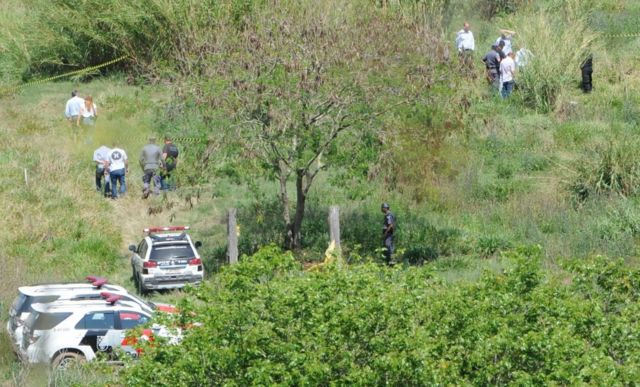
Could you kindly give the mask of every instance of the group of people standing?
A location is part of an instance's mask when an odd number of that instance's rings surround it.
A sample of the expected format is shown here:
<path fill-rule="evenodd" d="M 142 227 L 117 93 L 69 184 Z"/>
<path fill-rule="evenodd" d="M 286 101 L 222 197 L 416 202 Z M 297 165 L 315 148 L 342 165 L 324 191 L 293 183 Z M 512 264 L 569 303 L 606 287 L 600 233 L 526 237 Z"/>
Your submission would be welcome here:
<path fill-rule="evenodd" d="M 482 58 L 486 70 L 485 74 L 488 82 L 494 90 L 499 91 L 503 98 L 508 98 L 514 89 L 515 83 L 516 68 L 524 66 L 531 55 L 529 51 L 522 47 L 516 54 L 512 47 L 512 39 L 517 32 L 505 29 L 500 29 L 500 35 L 492 46 L 490 51 Z M 475 41 L 469 23 L 465 22 L 462 29 L 456 33 L 456 45 L 462 66 L 467 72 L 475 76 L 473 70 L 474 63 Z"/>
<path fill-rule="evenodd" d="M 153 193 L 158 196 L 161 190 L 175 190 L 176 186 L 172 175 L 178 163 L 179 150 L 169 137 L 164 138 L 164 147 L 160 148 L 156 143 L 155 137 L 149 137 L 149 143 L 141 149 L 139 163 L 143 171 L 143 191 L 142 195 L 145 199 L 151 194 L 151 186 L 153 182 Z M 103 145 L 96 149 L 93 154 L 93 160 L 95 164 L 95 184 L 96 190 L 113 199 L 126 193 L 126 176 L 129 172 L 129 165 L 127 153 L 114 142 L 111 148 Z M 73 127 L 94 126 L 97 118 L 97 109 L 92 97 L 88 95 L 83 98 L 79 96 L 78 91 L 74 90 L 71 94 L 71 98 L 66 103 L 64 115 Z"/>
<path fill-rule="evenodd" d="M 153 181 L 153 193 L 158 196 L 161 190 L 175 190 L 175 184 L 172 175 L 177 165 L 179 153 L 178 148 L 169 137 L 165 137 L 163 149 L 156 145 L 156 137 L 151 137 L 148 144 L 144 146 L 140 154 L 139 163 L 143 171 L 143 198 L 147 198 L 151 192 L 151 185 Z M 96 191 L 103 193 L 105 197 L 109 196 L 113 199 L 126 193 L 126 176 L 129 172 L 128 154 L 114 143 L 112 148 L 103 145 L 94 151 L 93 160 L 96 164 L 95 177 Z"/>

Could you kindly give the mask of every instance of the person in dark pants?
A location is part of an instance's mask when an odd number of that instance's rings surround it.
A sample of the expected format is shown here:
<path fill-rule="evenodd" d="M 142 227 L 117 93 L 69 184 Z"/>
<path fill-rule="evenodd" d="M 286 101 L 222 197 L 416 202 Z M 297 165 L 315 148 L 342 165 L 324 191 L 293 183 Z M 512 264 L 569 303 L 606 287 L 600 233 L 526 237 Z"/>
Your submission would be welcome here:
<path fill-rule="evenodd" d="M 581 65 L 582 79 L 581 87 L 584 93 L 589 93 L 592 91 L 592 75 L 593 71 L 592 56 L 590 53 Z"/>
<path fill-rule="evenodd" d="M 394 232 L 396 225 L 396 219 L 394 214 L 390 211 L 390 207 L 387 203 L 383 203 L 380 210 L 384 213 L 383 228 L 383 246 L 385 249 L 384 253 L 387 264 L 392 265 L 395 263 L 392 259 L 392 255 L 394 252 Z"/>
<path fill-rule="evenodd" d="M 111 195 L 110 180 L 107 167 L 108 163 L 108 159 L 111 149 L 105 146 L 102 146 L 94 151 L 93 160 L 96 164 L 95 181 L 97 191 L 102 193 L 103 191 L 105 197 Z M 102 183 L 104 180 L 104 191 L 102 188 Z"/>
<path fill-rule="evenodd" d="M 176 185 L 174 180 L 172 177 L 172 173 L 175 169 L 177 165 L 178 161 L 179 151 L 176 145 L 172 141 L 169 137 L 165 137 L 163 150 L 162 156 L 164 163 L 164 167 L 163 174 L 161 182 L 161 190 L 176 190 Z"/>
<path fill-rule="evenodd" d="M 159 146 L 155 144 L 155 137 L 150 137 L 148 144 L 144 146 L 140 154 L 139 163 L 143 171 L 143 198 L 147 198 L 151 191 L 151 183 L 153 180 L 154 190 L 154 195 L 159 195 L 161 180 L 161 176 L 159 172 L 163 165 L 162 151 Z"/>
<path fill-rule="evenodd" d="M 501 46 L 493 45 L 491 50 L 481 59 L 485 63 L 486 71 L 486 78 L 490 86 L 496 91 L 500 91 L 500 75 L 499 71 L 500 67 L 500 63 L 502 58 L 501 50 Z"/>

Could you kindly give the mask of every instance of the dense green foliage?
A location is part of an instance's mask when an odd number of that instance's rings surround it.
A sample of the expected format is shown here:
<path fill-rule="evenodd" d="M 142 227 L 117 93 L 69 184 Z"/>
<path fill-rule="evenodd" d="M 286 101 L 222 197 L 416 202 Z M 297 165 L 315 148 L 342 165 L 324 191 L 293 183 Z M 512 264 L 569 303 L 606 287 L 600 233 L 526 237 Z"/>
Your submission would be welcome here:
<path fill-rule="evenodd" d="M 637 340 L 640 276 L 639 270 L 625 268 L 623 262 L 597 258 L 586 261 L 568 261 L 556 276 L 546 275 L 540 266 L 540 250 L 536 247 L 517 250 L 503 257 L 507 268 L 503 273 L 486 272 L 477 283 L 451 286 L 434 279 L 430 268 L 390 270 L 371 265 L 344 268 L 332 267 L 313 274 L 301 272 L 292 256 L 269 246 L 232 268 L 227 268 L 208 285 L 192 293 L 193 300 L 184 303 L 186 316 L 194 313 L 204 326 L 191 330 L 182 345 L 157 347 L 125 374 L 125 384 L 133 385 L 195 386 L 204 384 L 259 385 L 281 384 L 292 385 L 350 385 L 517 384 L 590 384 L 631 383 L 639 377 Z"/>

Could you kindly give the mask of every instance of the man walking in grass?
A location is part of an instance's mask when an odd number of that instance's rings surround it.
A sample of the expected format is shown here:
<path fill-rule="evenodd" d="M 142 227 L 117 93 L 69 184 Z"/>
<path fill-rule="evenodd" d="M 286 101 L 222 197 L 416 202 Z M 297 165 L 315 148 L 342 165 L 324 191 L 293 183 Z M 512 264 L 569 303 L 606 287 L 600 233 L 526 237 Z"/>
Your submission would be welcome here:
<path fill-rule="evenodd" d="M 72 127 L 78 127 L 78 119 L 80 112 L 84 105 L 84 100 L 78 94 L 78 90 L 73 90 L 71 94 L 71 98 L 67 101 L 65 109 L 65 116 L 68 121 L 70 121 Z"/>
<path fill-rule="evenodd" d="M 497 45 L 493 45 L 491 50 L 481 59 L 485 63 L 486 71 L 486 78 L 489 84 L 497 91 L 500 89 L 500 77 L 499 73 L 501 57 L 501 46 Z"/>
<path fill-rule="evenodd" d="M 110 188 L 110 179 L 107 168 L 109 155 L 111 149 L 103 145 L 94 151 L 93 160 L 96 164 L 95 178 L 96 190 L 99 192 L 103 193 L 105 197 L 111 193 Z M 104 180 L 104 191 L 102 188 L 102 184 Z"/>
<path fill-rule="evenodd" d="M 179 151 L 176 145 L 172 141 L 169 137 L 165 137 L 163 150 L 162 156 L 164 164 L 164 169 L 161 184 L 161 189 L 166 190 L 175 190 L 175 183 L 172 178 L 172 174 L 176 167 L 178 162 Z"/>
<path fill-rule="evenodd" d="M 460 60 L 461 65 L 464 70 L 469 75 L 474 76 L 473 69 L 473 60 L 475 47 L 475 43 L 473 34 L 470 29 L 470 25 L 468 22 L 464 22 L 463 29 L 457 32 L 456 39 L 456 46 Z"/>
<path fill-rule="evenodd" d="M 383 226 L 382 230 L 383 238 L 384 255 L 387 264 L 394 265 L 395 263 L 392 259 L 392 255 L 394 252 L 394 233 L 396 225 L 396 219 L 394 214 L 390 210 L 390 206 L 386 203 L 382 203 L 381 210 L 384 215 Z"/>
<path fill-rule="evenodd" d="M 513 90 L 515 83 L 515 74 L 516 68 L 514 59 L 515 55 L 514 52 L 510 52 L 500 63 L 500 75 L 502 84 L 502 88 L 501 92 L 502 98 L 508 98 Z"/>
<path fill-rule="evenodd" d="M 128 172 L 128 158 L 126 152 L 114 143 L 108 157 L 108 162 L 111 185 L 112 199 L 116 199 L 118 196 L 117 184 L 120 183 L 120 194 L 124 195 L 126 191 L 126 181 L 125 176 Z"/>
<path fill-rule="evenodd" d="M 150 186 L 152 179 L 154 186 L 154 195 L 159 195 L 159 193 L 161 182 L 161 178 L 159 171 L 163 164 L 162 151 L 159 146 L 155 144 L 155 137 L 150 137 L 148 144 L 144 146 L 140 154 L 140 158 L 139 163 L 144 173 L 143 178 L 143 198 L 147 198 L 150 193 Z"/>

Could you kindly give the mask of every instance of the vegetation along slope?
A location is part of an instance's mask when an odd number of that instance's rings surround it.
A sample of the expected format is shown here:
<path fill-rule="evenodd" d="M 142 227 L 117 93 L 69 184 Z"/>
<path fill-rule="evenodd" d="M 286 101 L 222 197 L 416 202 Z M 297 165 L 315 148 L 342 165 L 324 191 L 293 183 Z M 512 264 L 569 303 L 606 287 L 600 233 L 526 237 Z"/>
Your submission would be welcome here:
<path fill-rule="evenodd" d="M 78 281 L 88 274 L 100 274 L 133 290 L 126 246 L 139 240 L 143 226 L 190 223 L 210 274 L 202 287 L 182 292 L 154 294 L 150 298 L 180 304 L 184 323 L 197 322 L 180 345 L 146 347 L 142 358 L 115 369 L 96 361 L 61 374 L 19 364 L 4 333 L 0 337 L 0 383 L 8 385 L 283 385 L 632 384 L 640 378 L 638 238 L 640 234 L 638 107 L 639 4 L 630 0 L 470 0 L 332 0 L 310 1 L 274 0 L 143 0 L 129 3 L 119 0 L 5 0 L 0 5 L 0 180 L 0 200 L 5 214 L 0 246 L 0 312 L 4 320 L 18 286 L 35 282 Z M 150 134 L 173 136 L 181 150 L 177 192 L 144 201 L 140 198 L 142 173 L 135 164 L 138 152 Z M 490 94 L 480 59 L 499 35 L 500 27 L 516 31 L 514 46 L 530 49 L 533 58 L 517 76 L 518 88 L 507 101 Z M 128 197 L 106 201 L 93 190 L 93 149 L 116 141 L 132 158 Z M 62 117 L 64 103 L 73 88 L 94 96 L 100 115 L 95 131 L 74 132 Z M 398 218 L 396 266 L 382 265 L 380 203 L 387 201 Z M 475 78 L 461 68 L 452 40 L 466 20 L 476 36 Z M 226 209 L 238 208 L 240 264 L 226 267 Z M 340 206 L 342 250 L 337 256 L 328 250 L 327 212 L 331 205 Z M 594 60 L 594 91 L 588 95 L 579 91 L 580 65 L 590 52 Z M 126 59 L 100 69 L 47 83 L 39 80 L 121 58 Z"/>

